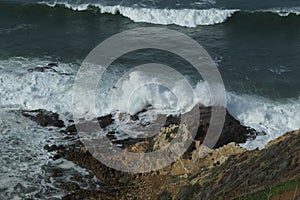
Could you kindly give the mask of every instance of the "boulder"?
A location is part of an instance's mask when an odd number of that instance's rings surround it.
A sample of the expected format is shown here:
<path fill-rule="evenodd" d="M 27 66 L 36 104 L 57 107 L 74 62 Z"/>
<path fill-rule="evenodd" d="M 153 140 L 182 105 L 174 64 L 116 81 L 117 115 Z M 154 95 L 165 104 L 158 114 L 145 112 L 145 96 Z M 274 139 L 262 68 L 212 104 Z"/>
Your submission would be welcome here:
<path fill-rule="evenodd" d="M 49 126 L 61 128 L 65 126 L 63 121 L 59 119 L 59 115 L 57 113 L 53 113 L 53 112 L 41 109 L 37 109 L 39 110 L 26 111 L 22 111 L 21 114 L 25 117 L 30 119 L 35 122 L 39 125 L 43 127 L 45 127 Z"/>

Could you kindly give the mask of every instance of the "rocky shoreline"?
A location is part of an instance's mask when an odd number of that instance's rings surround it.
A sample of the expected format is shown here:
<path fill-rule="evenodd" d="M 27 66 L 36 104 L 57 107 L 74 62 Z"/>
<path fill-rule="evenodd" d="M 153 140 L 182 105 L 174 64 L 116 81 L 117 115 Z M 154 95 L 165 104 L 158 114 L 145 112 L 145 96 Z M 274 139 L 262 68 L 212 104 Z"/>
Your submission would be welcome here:
<path fill-rule="evenodd" d="M 62 134 L 74 138 L 73 143 L 68 145 L 45 145 L 45 149 L 50 152 L 55 152 L 54 160 L 62 158 L 73 162 L 84 168 L 91 170 L 100 181 L 100 186 L 96 185 L 90 189 L 82 188 L 74 182 L 59 185 L 67 193 L 62 199 L 158 199 L 162 200 L 171 199 L 249 199 L 258 195 L 256 199 L 289 199 L 293 191 L 293 199 L 300 198 L 300 190 L 297 185 L 300 181 L 300 131 L 291 132 L 268 144 L 265 149 L 249 151 L 238 146 L 238 143 L 243 143 L 248 139 L 254 139 L 258 133 L 254 130 L 243 126 L 227 112 L 224 128 L 218 141 L 213 149 L 205 148 L 201 144 L 209 126 L 211 108 L 200 107 L 201 114 L 196 136 L 191 146 L 183 156 L 169 166 L 154 172 L 139 174 L 133 174 L 119 171 L 109 168 L 93 157 L 87 149 L 78 138 L 75 125 L 64 127 L 57 114 L 43 110 L 29 111 L 24 111 L 23 115 L 43 126 L 54 126 L 62 128 Z M 140 153 L 156 150 L 165 145 L 174 135 L 174 130 L 180 129 L 179 116 L 168 116 L 165 124 L 156 136 L 149 138 L 130 138 L 123 140 L 119 140 L 114 136 L 115 132 L 110 132 L 106 135 L 111 141 L 128 151 Z M 113 115 L 106 115 L 85 123 L 87 127 L 91 123 L 99 123 L 102 129 L 114 123 Z M 77 177 L 73 179 L 83 181 L 89 177 Z M 58 168 L 53 172 L 54 176 L 61 173 Z M 132 120 L 137 120 L 139 116 L 132 116 Z M 285 189 L 285 184 L 291 186 Z"/>

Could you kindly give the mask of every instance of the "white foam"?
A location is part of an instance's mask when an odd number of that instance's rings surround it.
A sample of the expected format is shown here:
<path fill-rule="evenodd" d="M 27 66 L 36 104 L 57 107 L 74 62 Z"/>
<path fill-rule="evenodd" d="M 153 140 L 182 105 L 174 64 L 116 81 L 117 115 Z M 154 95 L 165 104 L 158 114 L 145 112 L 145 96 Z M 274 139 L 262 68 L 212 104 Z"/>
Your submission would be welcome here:
<path fill-rule="evenodd" d="M 193 89 L 195 95 L 194 99 L 190 93 L 184 91 L 188 91 L 187 86 L 184 80 L 177 79 L 168 90 L 156 84 L 150 85 L 145 84 L 148 82 L 156 82 L 157 78 L 146 74 L 141 71 L 134 71 L 129 73 L 129 76 L 114 88 L 112 86 L 113 80 L 118 78 L 114 72 L 99 83 L 101 87 L 96 95 L 99 116 L 111 113 L 116 111 L 121 112 L 136 113 L 151 104 L 153 108 L 151 112 L 172 114 L 180 112 L 186 112 L 198 103 L 206 105 L 217 105 L 209 97 L 206 82 L 199 82 Z M 29 68 L 46 66 L 50 61 L 46 60 L 18 58 L 11 58 L 7 60 L 0 60 L 0 108 L 11 109 L 15 110 L 20 109 L 26 110 L 45 109 L 62 114 L 63 117 L 65 113 L 72 113 L 72 88 L 75 75 L 65 75 L 50 71 L 44 72 L 27 72 Z M 261 148 L 269 141 L 289 131 L 300 128 L 300 99 L 291 99 L 284 102 L 273 101 L 268 99 L 251 95 L 239 95 L 227 92 L 228 110 L 243 124 L 265 133 L 266 135 L 259 136 L 253 141 L 249 141 L 243 146 L 249 149 L 252 149 L 257 147 Z M 55 69 L 62 72 L 75 73 L 75 67 L 70 64 L 59 63 L 59 66 Z M 137 90 L 132 94 L 133 86 L 142 86 Z M 180 105 L 177 99 L 181 99 Z M 85 107 L 84 102 L 81 106 Z"/>
<path fill-rule="evenodd" d="M 217 4 L 216 3 L 216 1 L 214 0 L 199 0 L 199 1 L 191 3 L 189 4 L 192 6 L 202 6 L 200 7 L 204 6 Z"/>
<path fill-rule="evenodd" d="M 293 8 L 274 8 L 266 10 L 263 10 L 263 12 L 269 12 L 277 14 L 282 17 L 286 17 L 292 14 L 294 14 L 298 16 L 299 14 L 300 16 L 300 7 L 295 7 Z"/>
<path fill-rule="evenodd" d="M 57 5 L 63 5 L 67 8 L 74 10 L 79 11 L 87 10 L 89 6 L 91 6 L 99 8 L 101 13 L 118 14 L 118 13 L 130 19 L 135 22 L 142 22 L 156 24 L 166 25 L 173 24 L 186 27 L 195 27 L 199 25 L 210 25 L 222 23 L 224 22 L 236 12 L 240 10 L 232 9 L 218 9 L 214 8 L 208 9 L 164 9 L 148 8 L 144 8 L 128 7 L 119 5 L 111 6 L 106 6 L 99 4 L 71 4 L 67 2 L 56 2 L 52 3 L 44 2 L 40 3 L 53 7 Z"/>
<path fill-rule="evenodd" d="M 289 131 L 295 130 L 300 128 L 300 98 L 287 100 L 286 102 L 282 102 L 272 101 L 268 99 L 260 97 L 247 95 L 237 95 L 233 93 L 228 94 L 229 99 L 228 110 L 243 124 L 265 134 L 258 136 L 254 141 L 248 141 L 242 146 L 248 149 L 262 148 L 270 141 L 276 138 Z"/>
<path fill-rule="evenodd" d="M 154 77 L 150 75 L 143 71 L 134 71 L 129 73 L 129 77 L 126 78 L 122 81 L 114 92 L 112 100 L 112 106 L 111 110 L 119 110 L 122 112 L 127 112 L 133 114 L 143 109 L 148 105 L 152 105 L 155 109 L 163 111 L 166 113 L 183 112 L 190 110 L 195 103 L 195 99 L 193 97 L 193 92 L 187 82 L 184 78 L 180 79 L 175 77 L 175 75 L 170 77 L 174 78 L 172 86 L 168 85 L 161 81 L 158 74 Z M 192 98 L 186 98 L 187 96 Z"/>
<path fill-rule="evenodd" d="M 8 112 L 0 108 L 0 152 L 1 150 L 0 159 L 0 191 L 1 189 L 0 199 L 20 199 L 33 198 L 41 194 L 48 198 L 52 198 L 52 193 L 61 198 L 63 195 L 63 191 L 54 188 L 55 186 L 48 182 L 48 178 L 44 168 L 47 164 L 49 155 L 43 148 L 46 143 L 51 145 L 50 140 L 54 140 L 58 141 L 62 139 L 62 135 L 58 133 L 58 129 L 51 132 L 46 129 L 42 129 L 30 120 L 21 116 L 16 112 Z M 44 191 L 45 186 L 49 189 L 46 194 Z"/>
<path fill-rule="evenodd" d="M 28 72 L 28 69 L 47 66 L 50 62 L 49 60 L 29 59 L 18 57 L 14 58 L 11 58 L 7 60 L 0 60 L 0 82 L 1 86 L 0 91 L 0 103 L 1 107 L 5 107 L 6 109 L 17 110 L 23 110 L 46 109 L 54 112 L 63 113 L 71 110 L 70 105 L 71 99 L 72 75 L 63 75 L 52 71 L 46 72 Z M 72 71 L 72 67 L 67 64 L 60 63 L 58 68 L 56 70 L 63 73 Z"/>

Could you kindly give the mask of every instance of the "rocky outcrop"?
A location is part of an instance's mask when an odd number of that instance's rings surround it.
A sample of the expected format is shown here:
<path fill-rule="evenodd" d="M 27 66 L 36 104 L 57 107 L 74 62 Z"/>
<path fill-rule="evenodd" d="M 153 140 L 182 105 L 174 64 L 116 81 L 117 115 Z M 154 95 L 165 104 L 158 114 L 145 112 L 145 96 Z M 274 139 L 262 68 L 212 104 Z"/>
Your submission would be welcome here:
<path fill-rule="evenodd" d="M 56 63 L 49 63 L 47 66 L 39 67 L 32 68 L 28 69 L 28 72 L 45 72 L 49 71 L 53 72 L 57 72 L 54 68 L 58 66 Z"/>
<path fill-rule="evenodd" d="M 88 121 L 84 121 L 79 123 L 78 126 L 79 126 L 83 129 L 81 130 L 86 130 L 84 129 L 91 131 L 90 128 L 90 127 L 94 127 L 95 124 L 100 126 L 100 128 L 105 128 L 110 125 L 114 123 L 115 120 L 114 120 L 112 115 L 110 114 L 105 116 L 99 117 L 98 118 Z M 73 135 L 77 134 L 77 130 L 75 124 L 69 126 L 64 130 L 64 134 L 65 133 L 69 135 Z"/>
<path fill-rule="evenodd" d="M 53 113 L 53 112 L 41 109 L 37 110 L 27 111 L 22 111 L 21 114 L 25 117 L 30 119 L 35 122 L 39 125 L 43 127 L 51 126 L 61 128 L 65 126 L 63 121 L 59 119 L 59 115 L 57 113 Z"/>
<path fill-rule="evenodd" d="M 163 115 L 157 117 L 161 119 L 166 119 L 164 123 L 163 128 L 167 128 L 170 126 L 177 126 L 181 124 L 188 123 L 194 123 L 193 114 L 191 114 L 193 110 L 198 109 L 200 113 L 200 117 L 198 121 L 198 126 L 194 127 L 192 124 L 187 125 L 196 129 L 196 133 L 195 140 L 202 142 L 205 137 L 207 132 L 210 125 L 211 115 L 211 107 L 201 107 L 195 107 L 193 108 L 191 112 L 183 114 L 184 116 L 179 115 L 161 116 Z M 255 130 L 244 126 L 238 121 L 226 110 L 226 115 L 223 129 L 214 147 L 217 148 L 222 146 L 231 142 L 240 143 L 244 143 L 248 139 L 254 139 L 258 134 Z M 100 127 L 104 128 L 114 123 L 113 115 L 109 115 L 103 116 L 93 120 L 89 121 L 82 122 L 80 125 L 83 130 L 85 126 L 88 131 L 90 127 L 95 127 L 90 125 L 92 124 L 99 123 Z M 121 141 L 116 139 L 115 133 L 114 131 L 110 131 L 107 136 L 113 143 L 120 144 L 125 148 L 127 143 L 134 144 L 143 140 L 139 138 L 128 138 L 126 143 L 126 140 Z M 72 125 L 66 128 L 65 132 L 69 134 L 76 134 L 76 125 Z M 145 109 L 140 112 L 130 117 L 132 121 L 140 120 L 138 114 L 148 111 Z M 186 120 L 186 122 L 181 122 L 181 118 L 187 119 L 191 118 L 191 120 Z M 145 139 L 146 142 L 153 139 L 152 135 L 150 138 Z"/>
<path fill-rule="evenodd" d="M 215 148 L 221 147 L 222 146 L 231 142 L 240 143 L 244 143 L 249 139 L 254 139 L 257 135 L 258 133 L 253 129 L 244 126 L 237 120 L 226 110 L 226 115 L 224 125 L 220 136 L 215 146 Z M 211 116 L 211 107 L 200 107 L 200 115 L 199 126 L 196 138 L 201 138 L 205 137 L 207 131 L 210 124 Z"/>
<path fill-rule="evenodd" d="M 247 199 L 249 195 L 257 195 L 258 191 L 263 191 L 262 195 L 273 188 L 280 187 L 280 193 L 269 193 L 274 199 L 278 194 L 287 196 L 291 193 L 289 188 L 283 190 L 281 184 L 294 184 L 295 188 L 300 181 L 299 174 L 300 176 L 300 131 L 295 131 L 286 134 L 277 140 L 270 143 L 265 149 L 261 150 L 247 151 L 234 143 L 230 143 L 219 148 L 211 149 L 204 148 L 196 141 L 195 149 L 190 151 L 191 157 L 181 158 L 171 165 L 156 172 L 141 174 L 131 174 L 114 170 L 105 166 L 97 160 L 78 142 L 76 145 L 65 148 L 57 147 L 57 152 L 66 159 L 71 160 L 77 163 L 81 166 L 92 170 L 99 179 L 110 186 L 111 190 L 105 190 L 101 192 L 91 191 L 75 187 L 75 191 L 64 197 L 64 199 L 84 198 L 82 199 L 165 199 L 234 199 L 243 196 Z M 166 127 L 158 134 L 158 138 L 154 138 L 153 148 L 157 148 L 164 145 L 166 135 L 172 135 L 172 132 L 177 125 L 171 125 L 172 127 Z M 134 148 L 136 152 L 146 152 L 151 144 L 143 141 L 126 147 L 130 150 Z M 299 195 L 296 187 L 296 196 Z M 260 197 L 256 199 L 265 199 Z"/>
<path fill-rule="evenodd" d="M 58 66 L 58 64 L 54 63 L 50 63 L 46 66 L 38 67 L 31 68 L 26 71 L 31 72 L 40 72 L 38 73 L 52 72 L 56 73 L 60 75 L 72 75 L 71 73 L 67 73 L 61 72 L 56 69 Z"/>
<path fill-rule="evenodd" d="M 295 187 L 284 188 L 284 186 L 287 182 L 294 182 L 294 186 L 300 183 L 300 130 L 287 133 L 278 139 L 270 143 L 265 149 L 261 150 L 248 151 L 232 156 L 222 165 L 216 167 L 211 171 L 206 172 L 205 181 L 203 177 L 203 173 L 201 173 L 190 182 L 200 184 L 200 189 L 195 196 L 195 199 L 232 199 L 244 196 L 246 199 L 256 195 L 259 191 L 263 191 L 262 195 L 264 199 L 268 199 L 266 194 L 269 194 L 269 198 L 274 197 L 291 189 L 296 190 L 295 197 L 300 195 Z M 275 188 L 279 188 L 280 185 L 280 191 L 276 191 Z M 284 185 L 281 187 L 280 184 Z"/>
<path fill-rule="evenodd" d="M 69 193 L 62 199 L 165 199 L 234 199 L 242 197 L 242 199 L 254 199 L 264 199 L 267 193 L 269 198 L 296 197 L 300 195 L 297 189 L 300 184 L 300 130 L 288 133 L 268 144 L 265 149 L 248 151 L 238 146 L 234 141 L 242 142 L 251 137 L 255 137 L 256 132 L 243 126 L 227 112 L 224 130 L 216 146 L 212 149 L 205 147 L 202 142 L 210 122 L 210 108 L 201 108 L 200 126 L 190 148 L 176 161 L 170 165 L 155 172 L 140 174 L 132 174 L 119 171 L 109 168 L 94 158 L 79 140 L 70 145 L 60 145 L 44 146 L 47 151 L 56 152 L 52 159 L 64 158 L 76 163 L 84 168 L 90 169 L 101 182 L 101 190 L 97 189 L 89 190 L 85 188 L 81 188 L 77 185 L 65 183 L 60 186 Z M 165 124 L 156 136 L 149 138 L 129 138 L 125 140 L 117 140 L 114 131 L 108 133 L 108 138 L 128 151 L 139 153 L 153 151 L 163 148 L 169 144 L 170 140 L 178 139 L 178 131 L 186 132 L 185 124 L 180 124 L 180 116 L 168 116 Z M 59 120 L 58 116 L 54 115 L 44 112 L 35 111 L 30 115 L 26 112 L 24 116 L 28 117 L 43 126 L 55 123 L 47 119 Z M 101 128 L 106 128 L 115 122 L 113 116 L 109 115 L 83 123 L 88 129 L 89 123 L 99 123 Z M 64 133 L 76 137 L 76 128 L 74 124 L 65 129 Z M 138 120 L 138 116 L 133 116 L 131 120 Z M 47 113 L 47 117 L 40 113 Z M 83 179 L 81 176 L 76 179 Z"/>

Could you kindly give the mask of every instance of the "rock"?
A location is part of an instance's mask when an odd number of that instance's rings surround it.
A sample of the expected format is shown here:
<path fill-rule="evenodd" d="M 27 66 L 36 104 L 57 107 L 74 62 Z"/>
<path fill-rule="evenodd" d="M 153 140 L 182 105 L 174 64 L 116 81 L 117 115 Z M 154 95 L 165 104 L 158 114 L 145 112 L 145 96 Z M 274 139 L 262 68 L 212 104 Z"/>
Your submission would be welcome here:
<path fill-rule="evenodd" d="M 220 197 L 228 199 L 234 199 L 252 192 L 271 186 L 279 181 L 293 178 L 299 175 L 300 171 L 300 161 L 299 157 L 300 153 L 300 131 L 291 133 L 282 137 L 275 142 L 271 143 L 266 149 L 261 150 L 247 151 L 239 146 L 234 142 L 243 142 L 248 138 L 254 137 L 257 133 L 253 130 L 243 126 L 227 112 L 224 128 L 217 144 L 214 149 L 208 148 L 201 144 L 209 126 L 211 113 L 211 108 L 200 108 L 201 114 L 199 121 L 201 126 L 197 127 L 197 134 L 192 144 L 187 153 L 172 164 L 157 172 L 153 172 L 141 174 L 132 174 L 119 171 L 110 168 L 104 165 L 90 154 L 80 141 L 75 144 L 70 145 L 63 148 L 57 146 L 44 148 L 50 151 L 54 149 L 58 149 L 57 155 L 61 156 L 68 160 L 72 161 L 85 168 L 90 169 L 93 173 L 84 179 L 92 179 L 94 174 L 104 185 L 98 188 L 105 188 L 100 192 L 92 190 L 86 190 L 71 184 L 63 187 L 69 192 L 63 199 L 159 199 L 220 199 Z M 141 138 L 135 139 L 131 138 L 117 141 L 114 130 L 107 135 L 115 144 L 119 144 L 128 151 L 139 153 L 156 150 L 165 147 L 172 140 L 180 139 L 179 135 L 176 134 L 179 129 L 185 131 L 185 124 L 180 124 L 179 116 L 172 116 L 154 138 Z M 100 128 L 105 128 L 114 122 L 112 116 L 108 115 L 91 121 L 84 124 L 88 128 L 89 123 L 100 123 Z M 76 128 L 74 124 L 65 130 L 71 132 L 76 132 Z M 181 139 L 186 140 L 183 136 Z"/>
<path fill-rule="evenodd" d="M 56 67 L 59 66 L 55 63 L 50 63 L 49 62 L 48 67 Z"/>
<path fill-rule="evenodd" d="M 44 149 L 48 151 L 49 152 L 60 150 L 64 149 L 65 148 L 61 145 L 58 146 L 56 145 L 55 144 L 50 146 L 48 144 L 44 146 Z"/>
<path fill-rule="evenodd" d="M 281 142 L 282 141 L 283 141 L 294 136 L 295 135 L 299 134 L 300 132 L 300 130 L 297 130 L 289 132 L 278 138 L 269 142 L 266 146 L 266 148 L 271 147 L 269 146 L 275 145 Z"/>
<path fill-rule="evenodd" d="M 126 149 L 131 152 L 138 153 L 142 153 L 146 152 L 147 148 L 148 150 L 149 145 L 149 141 L 143 141 L 138 143 L 137 143 L 133 145 L 129 145 Z"/>
<path fill-rule="evenodd" d="M 196 184 L 194 185 L 188 184 L 190 185 L 186 185 L 181 188 L 180 189 L 177 195 L 176 200 L 191 200 L 197 191 L 199 190 L 200 186 Z"/>
<path fill-rule="evenodd" d="M 78 184 L 73 182 L 66 182 L 68 183 L 64 183 L 60 184 L 60 185 L 59 187 L 66 191 L 70 191 L 68 192 L 72 191 L 70 192 L 78 190 L 80 188 Z"/>
<path fill-rule="evenodd" d="M 75 124 L 68 126 L 63 132 L 66 134 L 70 135 L 74 135 L 77 134 L 77 130 Z"/>
<path fill-rule="evenodd" d="M 54 168 L 56 169 L 51 169 L 50 171 L 50 175 L 53 177 L 62 177 L 64 173 L 63 172 L 62 170 L 58 169 Z"/>
<path fill-rule="evenodd" d="M 171 194 L 168 192 L 166 191 L 164 191 L 160 193 L 157 199 L 158 200 L 172 200 Z"/>
<path fill-rule="evenodd" d="M 99 124 L 101 128 L 104 128 L 112 124 L 113 124 L 114 120 L 115 121 L 112 116 L 111 114 L 108 115 L 100 117 L 97 118 Z"/>
<path fill-rule="evenodd" d="M 97 128 L 99 124 L 99 127 L 103 129 L 110 125 L 114 123 L 114 120 L 111 114 L 109 115 L 104 116 L 88 121 L 84 121 L 79 123 L 78 125 L 84 132 L 84 130 L 89 131 L 94 131 L 89 127 L 94 127 L 95 123 Z M 68 134 L 68 135 L 72 134 L 71 135 L 77 134 L 77 130 L 75 124 L 72 124 L 65 129 L 64 133 Z"/>
<path fill-rule="evenodd" d="M 43 127 L 51 126 L 60 128 L 64 127 L 64 123 L 63 121 L 59 119 L 59 115 L 57 113 L 53 113 L 53 112 L 41 109 L 37 110 L 29 111 L 22 111 L 21 115 L 22 114 L 25 117 L 30 119 L 35 122 L 39 125 Z"/>
<path fill-rule="evenodd" d="M 47 66 L 41 67 L 32 68 L 28 69 L 28 72 L 48 72 L 46 71 L 58 72 L 54 69 L 52 68 L 59 66 L 55 63 L 49 63 Z"/>
<path fill-rule="evenodd" d="M 257 135 L 258 133 L 253 129 L 244 126 L 240 124 L 241 123 L 237 120 L 226 110 L 226 115 L 224 125 L 220 136 L 217 142 L 214 147 L 214 148 L 218 148 L 222 146 L 231 142 L 240 143 L 245 143 L 249 138 L 254 139 Z M 202 140 L 205 136 L 209 127 L 210 123 L 211 115 L 211 107 L 200 107 L 200 116 L 199 127 L 197 132 L 196 139 Z"/>
<path fill-rule="evenodd" d="M 233 199 L 241 197 L 269 189 L 270 188 L 275 191 L 275 189 L 278 185 L 283 184 L 288 180 L 290 182 L 300 182 L 299 176 L 300 172 L 299 160 L 300 150 L 299 146 L 300 144 L 300 130 L 287 133 L 275 141 L 270 143 L 270 145 L 261 150 L 247 151 L 228 158 L 225 163 L 219 166 L 216 166 L 211 174 L 207 173 L 205 177 L 202 178 L 200 173 L 197 178 L 191 181 L 202 182 L 202 189 L 199 191 L 196 199 L 216 199 L 221 196 L 227 199 Z M 279 186 L 280 190 L 285 189 Z"/>

